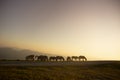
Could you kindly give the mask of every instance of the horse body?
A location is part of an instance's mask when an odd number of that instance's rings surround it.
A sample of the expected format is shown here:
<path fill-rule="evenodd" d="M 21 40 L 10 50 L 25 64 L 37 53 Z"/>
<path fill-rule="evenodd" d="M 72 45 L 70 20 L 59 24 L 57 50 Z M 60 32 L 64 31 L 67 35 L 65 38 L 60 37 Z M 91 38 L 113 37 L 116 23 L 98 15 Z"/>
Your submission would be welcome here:
<path fill-rule="evenodd" d="M 87 58 L 84 56 L 79 56 L 79 61 L 87 61 Z"/>
<path fill-rule="evenodd" d="M 67 59 L 67 61 L 72 61 L 71 57 L 68 56 Z"/>
<path fill-rule="evenodd" d="M 36 56 L 37 60 L 40 61 L 48 61 L 48 57 L 44 55 L 39 55 L 41 56 Z"/>
<path fill-rule="evenodd" d="M 33 55 L 28 55 L 27 57 L 26 55 L 26 60 L 34 60 L 35 56 Z"/>
<path fill-rule="evenodd" d="M 48 59 L 51 61 L 64 61 L 65 60 L 64 57 L 60 56 L 52 56 Z"/>
<path fill-rule="evenodd" d="M 79 60 L 79 57 L 77 56 L 72 56 L 72 60 L 75 61 Z"/>
<path fill-rule="evenodd" d="M 60 56 L 56 56 L 57 61 L 64 61 L 65 60 L 64 57 Z"/>
<path fill-rule="evenodd" d="M 57 58 L 55 56 L 51 56 L 50 58 L 49 56 L 49 61 L 57 61 Z"/>

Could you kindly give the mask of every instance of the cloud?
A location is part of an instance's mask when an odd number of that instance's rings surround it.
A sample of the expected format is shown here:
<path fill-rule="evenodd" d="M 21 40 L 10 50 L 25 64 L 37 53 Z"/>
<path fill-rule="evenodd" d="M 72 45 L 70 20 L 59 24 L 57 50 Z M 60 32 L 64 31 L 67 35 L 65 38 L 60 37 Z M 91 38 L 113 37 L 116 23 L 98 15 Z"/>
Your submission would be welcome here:
<path fill-rule="evenodd" d="M 35 51 L 30 50 L 26 49 L 17 49 L 10 47 L 1 47 L 0 50 L 0 59 L 25 59 L 25 56 L 33 54 L 36 55 L 49 55 L 49 54 Z"/>

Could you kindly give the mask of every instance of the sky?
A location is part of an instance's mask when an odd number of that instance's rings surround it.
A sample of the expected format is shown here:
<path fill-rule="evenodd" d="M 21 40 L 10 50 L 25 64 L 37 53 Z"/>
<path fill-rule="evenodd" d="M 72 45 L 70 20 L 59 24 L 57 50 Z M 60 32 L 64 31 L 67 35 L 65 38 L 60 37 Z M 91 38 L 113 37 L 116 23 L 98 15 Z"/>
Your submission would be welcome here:
<path fill-rule="evenodd" d="M 56 54 L 64 56 L 77 56 L 82 55 L 86 56 L 89 60 L 120 60 L 120 1 L 118 0 L 0 0 L 0 18 L 1 16 L 0 23 L 0 47 L 12 47 L 26 49 L 34 50 L 42 52 L 46 52 L 52 54 Z"/>

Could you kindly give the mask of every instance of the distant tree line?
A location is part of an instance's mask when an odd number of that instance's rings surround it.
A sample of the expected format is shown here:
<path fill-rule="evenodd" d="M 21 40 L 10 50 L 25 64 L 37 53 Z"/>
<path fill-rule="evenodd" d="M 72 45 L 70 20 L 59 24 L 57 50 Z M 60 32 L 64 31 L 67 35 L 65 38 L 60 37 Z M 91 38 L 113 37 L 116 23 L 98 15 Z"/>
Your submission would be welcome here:
<path fill-rule="evenodd" d="M 42 61 L 87 61 L 87 58 L 84 56 L 70 56 L 72 57 L 68 56 L 67 56 L 66 60 L 63 56 L 51 56 L 49 57 L 45 55 L 38 55 L 40 56 L 33 55 L 29 55 L 25 57 L 26 60 L 35 61 L 33 60 Z"/>

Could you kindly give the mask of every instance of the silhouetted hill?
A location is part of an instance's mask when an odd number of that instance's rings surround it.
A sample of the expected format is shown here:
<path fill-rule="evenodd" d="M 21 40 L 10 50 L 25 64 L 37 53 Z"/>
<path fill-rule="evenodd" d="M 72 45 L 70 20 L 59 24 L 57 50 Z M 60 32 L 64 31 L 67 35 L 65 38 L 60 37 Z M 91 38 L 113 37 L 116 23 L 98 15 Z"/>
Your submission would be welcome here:
<path fill-rule="evenodd" d="M 43 53 L 35 51 L 24 49 L 19 49 L 8 47 L 1 47 L 0 50 L 0 59 L 25 59 L 25 56 L 33 54 L 35 55 L 39 55 L 43 54 L 46 55 L 50 55 L 46 53 Z"/>

